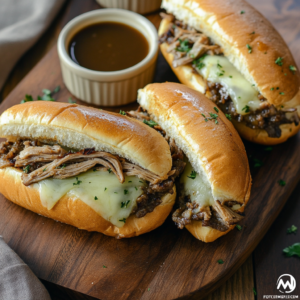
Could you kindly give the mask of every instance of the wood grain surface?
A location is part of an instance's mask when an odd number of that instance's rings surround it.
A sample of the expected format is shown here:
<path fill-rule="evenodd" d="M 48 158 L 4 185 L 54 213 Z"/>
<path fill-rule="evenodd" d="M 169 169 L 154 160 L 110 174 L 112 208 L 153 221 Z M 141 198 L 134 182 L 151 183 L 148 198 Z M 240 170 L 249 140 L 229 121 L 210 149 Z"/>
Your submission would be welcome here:
<path fill-rule="evenodd" d="M 194 239 L 185 231 L 176 230 L 170 219 L 159 229 L 136 239 L 118 241 L 93 233 L 89 233 L 43 218 L 16 206 L 1 198 L 0 219 L 0 232 L 8 243 L 29 265 L 39 277 L 43 279 L 49 290 L 57 291 L 51 295 L 58 299 L 91 299 L 77 293 L 75 298 L 74 290 L 87 294 L 98 299 L 171 299 L 184 296 L 190 299 L 200 299 L 225 281 L 246 259 L 270 226 L 299 179 L 299 168 L 294 162 L 300 157 L 296 150 L 299 145 L 299 138 L 294 138 L 285 144 L 274 148 L 272 152 L 266 152 L 264 148 L 246 144 L 247 150 L 251 156 L 250 160 L 257 158 L 264 160 L 264 166 L 259 169 L 253 169 L 254 186 L 250 203 L 246 210 L 246 218 L 242 232 L 235 231 L 211 245 L 206 245 Z M 56 50 L 52 50 L 9 96 L 1 107 L 1 111 L 10 106 L 19 102 L 27 92 L 35 96 L 44 88 L 52 88 L 61 83 L 60 69 L 58 65 Z M 248 1 L 260 9 L 276 26 L 291 47 L 299 67 L 300 57 L 295 45 L 299 45 L 299 30 L 297 26 L 295 10 L 299 14 L 299 4 L 295 1 L 272 1 L 260 2 L 256 1 Z M 221 288 L 212 294 L 206 299 L 254 299 L 253 289 L 254 281 L 251 257 L 238 272 Z M 99 7 L 92 1 L 77 1 L 68 2 L 56 21 L 59 25 L 55 29 L 51 28 L 47 33 L 51 36 L 53 44 L 62 25 L 78 14 Z M 261 260 L 266 261 L 266 255 L 256 251 L 255 256 L 255 264 L 261 276 L 257 277 L 257 288 L 260 296 L 265 286 L 266 276 L 271 276 L 271 272 L 261 272 L 271 265 L 269 260 L 260 271 Z M 160 55 L 155 81 L 176 81 L 175 76 Z M 16 68 L 1 93 L 5 96 L 26 73 L 27 65 L 24 60 L 24 67 Z M 66 100 L 70 95 L 64 87 L 58 95 L 59 101 Z M 160 20 L 157 14 L 147 16 L 157 26 Z M 288 183 L 286 187 L 279 187 L 278 179 L 285 179 Z M 40 45 L 43 51 L 32 49 L 38 53 L 49 50 L 49 46 Z M 220 258 L 224 259 L 225 265 L 219 265 L 215 262 Z M 260 246 L 265 251 L 269 245 L 263 241 Z M 275 236 L 270 233 L 272 241 Z M 291 21 L 287 22 L 289 16 Z"/>

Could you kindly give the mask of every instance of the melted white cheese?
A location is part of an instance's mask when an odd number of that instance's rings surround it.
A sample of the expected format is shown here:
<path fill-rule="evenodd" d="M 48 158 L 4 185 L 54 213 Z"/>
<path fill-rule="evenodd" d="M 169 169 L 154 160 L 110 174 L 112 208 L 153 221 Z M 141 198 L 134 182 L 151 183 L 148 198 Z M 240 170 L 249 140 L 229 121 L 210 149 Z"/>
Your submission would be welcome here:
<path fill-rule="evenodd" d="M 120 221 L 128 218 L 136 204 L 136 200 L 143 192 L 141 188 L 147 184 L 136 176 L 125 176 L 125 181 L 122 185 L 115 175 L 106 171 L 95 171 L 90 170 L 75 177 L 64 179 L 46 179 L 34 184 L 32 187 L 38 189 L 42 203 L 48 210 L 52 209 L 57 202 L 66 194 L 71 198 L 73 196 L 80 199 L 109 222 L 118 227 L 124 226 L 124 221 Z"/>
<path fill-rule="evenodd" d="M 204 206 L 209 206 L 214 205 L 214 201 L 212 193 L 210 184 L 203 179 L 199 174 L 196 174 L 196 178 L 194 179 L 190 178 L 191 173 L 193 169 L 190 163 L 188 161 L 187 164 L 182 175 L 181 176 L 180 181 L 183 185 L 184 189 L 184 194 L 191 197 L 190 198 L 191 202 L 195 201 L 198 205 L 199 203 L 199 208 L 203 207 Z"/>
<path fill-rule="evenodd" d="M 261 103 L 257 96 L 258 96 L 258 92 L 244 77 L 229 61 L 226 57 L 220 56 L 216 56 L 206 55 L 203 60 L 204 66 L 200 69 L 196 70 L 207 80 L 214 83 L 219 83 L 226 88 L 225 89 L 230 96 L 234 104 L 236 111 L 240 114 L 246 114 L 245 107 L 245 106 L 249 106 L 252 111 L 258 109 Z"/>

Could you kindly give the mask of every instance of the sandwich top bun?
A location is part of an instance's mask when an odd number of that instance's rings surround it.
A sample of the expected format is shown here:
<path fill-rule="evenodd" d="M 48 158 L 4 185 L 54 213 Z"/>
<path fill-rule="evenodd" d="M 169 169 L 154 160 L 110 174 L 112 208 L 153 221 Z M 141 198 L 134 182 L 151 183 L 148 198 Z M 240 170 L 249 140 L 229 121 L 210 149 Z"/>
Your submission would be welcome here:
<path fill-rule="evenodd" d="M 296 126 L 294 123 L 288 124 L 280 124 L 281 136 L 278 138 L 269 137 L 268 133 L 262 129 L 253 129 L 245 125 L 244 123 L 233 120 L 233 124 L 238 131 L 241 137 L 253 142 L 265 145 L 274 145 L 282 143 L 294 135 L 299 131 L 300 124 Z M 160 48 L 162 53 L 170 66 L 180 81 L 182 83 L 204 94 L 206 93 L 206 83 L 202 76 L 199 73 L 195 72 L 191 64 L 181 65 L 175 68 L 172 64 L 174 57 L 172 53 L 167 51 L 168 47 L 169 47 L 167 43 L 163 43 Z M 274 68 L 278 71 L 279 66 L 275 64 L 275 60 L 273 60 L 272 68 L 266 69 L 263 67 L 263 63 L 258 65 L 256 69 L 252 71 L 257 75 L 258 69 L 263 68 L 260 70 L 270 70 L 265 72 L 268 75 L 263 78 L 270 78 L 270 88 L 267 88 L 268 96 L 266 97 L 268 102 L 272 103 L 273 99 L 272 95 L 278 98 L 280 96 L 285 98 L 280 98 L 282 101 L 286 99 L 286 94 L 280 95 L 276 87 L 272 92 L 271 88 L 277 86 L 273 82 Z M 289 69 L 286 76 L 281 71 L 280 76 L 284 76 L 284 80 L 278 87 L 283 86 L 284 83 L 289 89 L 293 86 L 297 87 L 298 83 L 296 85 L 295 80 L 300 76 L 298 71 L 293 74 Z M 300 94 L 298 91 L 293 98 L 284 103 L 284 108 L 297 108 L 298 115 L 300 116 Z M 159 28 L 159 35 L 161 35 L 168 30 L 170 23 L 168 19 L 163 19 Z M 293 75 L 293 80 L 291 86 L 285 81 L 287 77 Z M 247 56 L 248 60 L 249 59 L 255 56 Z M 256 54 L 253 51 L 250 55 Z M 270 93 L 272 98 L 268 98 Z M 291 55 L 289 59 L 293 59 Z M 286 47 L 283 41 L 284 48 Z M 256 83 L 254 87 L 257 87 Z"/>
<path fill-rule="evenodd" d="M 221 46 L 225 55 L 228 59 L 257 90 L 272 104 L 278 106 L 289 101 L 296 102 L 296 105 L 300 105 L 300 76 L 299 71 L 292 71 L 289 66 L 296 66 L 295 62 L 290 51 L 282 38 L 269 21 L 264 18 L 260 13 L 244 0 L 237 1 L 233 0 L 163 0 L 162 6 L 168 13 L 172 13 L 178 19 L 200 31 L 212 39 L 213 42 Z M 282 64 L 274 62 L 279 58 L 281 58 Z M 250 54 L 247 45 L 251 47 L 252 50 Z M 275 89 L 271 90 L 273 86 Z"/>
<path fill-rule="evenodd" d="M 34 102 L 30 102 L 14 106 L 5 111 L 0 118 L 0 136 L 12 140 L 16 138 L 27 138 L 59 143 L 63 146 L 75 149 L 93 148 L 97 151 L 104 151 L 121 156 L 138 165 L 158 175 L 162 178 L 168 178 L 167 174 L 171 170 L 172 162 L 169 146 L 165 139 L 157 132 L 141 122 L 120 114 L 105 111 L 94 108 L 71 104 L 55 102 L 38 101 Z"/>
<path fill-rule="evenodd" d="M 138 95 L 138 102 L 149 113 L 151 118 L 155 121 L 165 130 L 167 135 L 174 139 L 176 144 L 186 155 L 194 170 L 208 182 L 211 186 L 212 194 L 215 200 L 223 201 L 230 200 L 236 201 L 243 206 L 247 203 L 250 195 L 251 179 L 248 161 L 244 146 L 239 136 L 231 123 L 222 112 L 218 110 L 212 102 L 202 94 L 181 84 L 173 83 L 168 83 L 158 84 L 148 84 L 144 89 L 139 90 Z M 217 114 L 217 119 L 208 120 L 210 113 Z"/>

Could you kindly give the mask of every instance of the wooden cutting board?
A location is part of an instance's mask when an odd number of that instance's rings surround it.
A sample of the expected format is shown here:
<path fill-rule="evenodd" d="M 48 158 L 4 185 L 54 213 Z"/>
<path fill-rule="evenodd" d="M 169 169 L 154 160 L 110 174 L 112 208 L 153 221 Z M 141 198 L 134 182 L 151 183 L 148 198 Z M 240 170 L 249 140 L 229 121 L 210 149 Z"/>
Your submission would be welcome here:
<path fill-rule="evenodd" d="M 41 279 L 99 299 L 173 299 L 183 297 L 187 299 L 201 299 L 230 277 L 241 265 L 251 253 L 267 231 L 287 200 L 300 178 L 300 150 L 300 136 L 298 135 L 286 143 L 269 149 L 261 146 L 245 143 L 251 166 L 253 181 L 251 198 L 245 212 L 246 216 L 241 224 L 244 228 L 240 231 L 235 230 L 211 244 L 205 244 L 195 239 L 185 230 L 180 230 L 175 227 L 169 217 L 161 227 L 151 232 L 136 238 L 119 240 L 96 233 L 90 233 L 37 215 L 13 204 L 0 195 L 0 233 L 6 241 Z M 0 113 L 11 106 L 19 103 L 26 93 L 36 97 L 43 88 L 53 89 L 59 84 L 62 90 L 57 94 L 57 100 L 66 102 L 70 95 L 62 81 L 56 48 L 53 48 L 49 53 L 12 92 L 0 107 Z M 155 82 L 178 81 L 164 60 L 160 55 L 158 62 Z M 122 111 L 136 108 L 138 104 L 134 103 L 130 105 L 121 107 Z M 282 179 L 286 182 L 286 186 L 280 186 L 278 181 Z M 220 265 L 216 261 L 220 259 L 225 263 Z M 120 107 L 109 110 L 119 111 Z"/>

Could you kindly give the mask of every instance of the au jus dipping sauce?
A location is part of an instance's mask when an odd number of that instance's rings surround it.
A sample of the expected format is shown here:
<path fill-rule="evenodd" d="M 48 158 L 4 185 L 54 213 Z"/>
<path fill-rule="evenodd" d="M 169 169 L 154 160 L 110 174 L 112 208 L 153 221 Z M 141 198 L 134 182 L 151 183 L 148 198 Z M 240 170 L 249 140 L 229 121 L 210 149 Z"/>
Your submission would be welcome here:
<path fill-rule="evenodd" d="M 104 22 L 102 23 L 94 24 L 84 28 L 75 34 L 71 40 L 68 48 L 71 59 L 79 65 L 88 69 L 98 71 L 108 71 L 108 72 L 126 69 L 137 64 L 145 58 L 149 51 L 149 45 L 147 40 L 144 35 L 134 28 L 121 23 L 109 22 Z"/>

